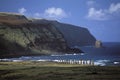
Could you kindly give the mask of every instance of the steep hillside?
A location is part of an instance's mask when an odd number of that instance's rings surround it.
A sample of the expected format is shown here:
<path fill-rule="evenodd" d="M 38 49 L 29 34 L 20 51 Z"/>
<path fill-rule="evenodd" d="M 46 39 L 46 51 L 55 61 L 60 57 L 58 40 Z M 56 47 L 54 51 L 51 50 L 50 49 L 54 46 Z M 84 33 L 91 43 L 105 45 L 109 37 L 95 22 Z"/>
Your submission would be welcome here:
<path fill-rule="evenodd" d="M 85 28 L 81 27 L 68 24 L 62 23 L 60 23 L 56 21 L 50 21 L 42 19 L 40 20 L 36 20 L 35 23 L 46 23 L 44 24 L 49 23 L 51 23 L 63 34 L 65 39 L 67 43 L 70 47 L 79 46 L 84 46 L 95 45 L 95 41 L 96 41 L 95 37 L 91 34 L 87 28 Z"/>
<path fill-rule="evenodd" d="M 65 40 L 62 34 L 57 29 L 53 23 L 49 23 L 40 22 L 36 20 L 28 20 L 25 16 L 17 14 L 4 13 L 0 13 L 0 58 L 9 57 L 14 57 L 28 55 L 36 55 L 49 54 L 53 54 L 63 52 L 80 52 L 80 50 L 74 49 L 70 49 L 67 45 Z"/>
<path fill-rule="evenodd" d="M 61 23 L 55 22 L 54 23 L 59 30 L 61 31 L 65 38 L 65 39 L 69 45 L 69 46 L 73 47 L 74 46 L 83 46 L 94 45 L 96 40 L 94 36 L 90 33 L 88 29 L 86 28 L 81 27 L 68 24 Z"/>

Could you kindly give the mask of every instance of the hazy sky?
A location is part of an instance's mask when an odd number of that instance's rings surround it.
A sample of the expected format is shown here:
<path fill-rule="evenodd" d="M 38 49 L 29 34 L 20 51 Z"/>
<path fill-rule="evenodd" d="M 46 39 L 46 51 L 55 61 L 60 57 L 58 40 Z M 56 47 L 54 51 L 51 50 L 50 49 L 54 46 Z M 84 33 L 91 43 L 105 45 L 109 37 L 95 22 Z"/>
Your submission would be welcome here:
<path fill-rule="evenodd" d="M 23 14 L 27 16 L 27 17 L 44 18 L 51 19 L 55 19 L 61 22 L 67 23 L 79 26 L 88 28 L 92 34 L 96 37 L 96 39 L 103 41 L 116 42 L 120 42 L 120 0 L 0 0 L 0 12 L 15 12 Z"/>

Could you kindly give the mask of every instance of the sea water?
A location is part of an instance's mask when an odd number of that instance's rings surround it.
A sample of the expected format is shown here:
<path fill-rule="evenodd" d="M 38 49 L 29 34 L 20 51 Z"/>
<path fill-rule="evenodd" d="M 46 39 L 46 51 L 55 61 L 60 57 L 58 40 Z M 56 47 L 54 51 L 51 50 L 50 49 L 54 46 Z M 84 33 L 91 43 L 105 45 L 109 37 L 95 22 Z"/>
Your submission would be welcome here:
<path fill-rule="evenodd" d="M 109 42 L 111 43 L 106 42 L 108 43 L 103 43 L 103 47 L 99 48 L 95 48 L 94 46 L 87 46 L 79 47 L 78 45 L 78 49 L 79 48 L 85 53 L 76 53 L 78 54 L 74 53 L 72 54 L 64 53 L 60 55 L 56 55 L 42 56 L 24 56 L 17 58 L 3 59 L 1 60 L 16 61 L 24 61 L 28 60 L 35 61 L 48 61 L 63 60 L 93 60 L 95 65 L 105 66 L 109 65 L 113 65 L 120 66 L 120 43 L 113 43 Z"/>

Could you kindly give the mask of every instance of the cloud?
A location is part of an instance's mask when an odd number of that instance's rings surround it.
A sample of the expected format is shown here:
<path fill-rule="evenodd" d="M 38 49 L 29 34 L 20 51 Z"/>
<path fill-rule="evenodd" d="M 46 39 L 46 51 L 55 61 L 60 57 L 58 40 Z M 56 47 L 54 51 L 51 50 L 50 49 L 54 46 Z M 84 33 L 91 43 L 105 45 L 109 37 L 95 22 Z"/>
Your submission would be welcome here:
<path fill-rule="evenodd" d="M 71 15 L 71 13 L 67 13 L 61 8 L 51 7 L 46 9 L 42 12 L 39 12 L 29 13 L 29 11 L 27 11 L 24 7 L 19 9 L 18 8 L 18 12 L 21 14 L 29 16 L 27 17 L 41 18 L 51 19 L 54 20 L 52 19 L 59 20 L 65 18 L 66 18 Z"/>
<path fill-rule="evenodd" d="M 104 11 L 102 9 L 98 10 L 97 10 L 94 8 L 90 8 L 88 12 L 87 18 L 89 18 L 93 20 L 106 20 Z"/>
<path fill-rule="evenodd" d="M 114 4 L 113 2 L 110 6 L 109 11 L 110 13 L 119 12 L 120 10 L 120 3 Z"/>
<path fill-rule="evenodd" d="M 46 9 L 44 13 L 45 16 L 51 18 L 63 18 L 67 17 L 67 15 L 65 11 L 61 8 L 58 8 L 52 7 L 47 9 Z"/>
<path fill-rule="evenodd" d="M 19 9 L 18 8 L 18 12 L 21 14 L 25 14 L 26 10 L 27 11 L 24 7 Z"/>
<path fill-rule="evenodd" d="M 33 14 L 33 17 L 37 19 L 46 18 L 44 14 L 42 13 L 37 12 Z"/>
<path fill-rule="evenodd" d="M 36 17 L 40 17 L 40 12 L 39 14 L 38 12 L 33 15 Z"/>
<path fill-rule="evenodd" d="M 93 6 L 95 3 L 95 1 L 91 0 L 89 1 L 87 1 L 87 5 L 89 6 Z"/>
<path fill-rule="evenodd" d="M 57 20 L 61 19 L 66 18 L 70 15 L 71 15 L 71 13 L 67 13 L 61 8 L 60 8 L 51 7 L 46 9 L 42 12 L 44 13 L 41 13 L 37 12 L 33 14 L 35 18 L 40 18 L 53 19 L 57 19 Z"/>
<path fill-rule="evenodd" d="M 91 19 L 91 20 L 107 20 L 113 18 L 113 16 L 112 15 L 116 15 L 117 16 L 118 14 L 115 13 L 120 13 L 120 3 L 114 4 L 113 2 L 108 9 L 97 9 L 95 7 L 92 7 L 88 9 L 88 13 L 87 16 L 86 15 L 87 19 Z M 114 16 L 114 17 L 116 17 Z M 119 17 L 120 17 L 120 16 Z"/>

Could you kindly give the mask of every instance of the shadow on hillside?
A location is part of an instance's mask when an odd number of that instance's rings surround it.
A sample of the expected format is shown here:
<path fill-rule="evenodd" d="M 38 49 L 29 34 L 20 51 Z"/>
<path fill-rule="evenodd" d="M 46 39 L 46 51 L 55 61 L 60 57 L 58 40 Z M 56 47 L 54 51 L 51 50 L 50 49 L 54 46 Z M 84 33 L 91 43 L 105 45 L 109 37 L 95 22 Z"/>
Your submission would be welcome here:
<path fill-rule="evenodd" d="M 7 58 L 11 57 L 9 58 L 14 57 L 19 57 L 25 55 L 27 55 L 31 52 L 30 49 L 25 48 L 14 42 L 10 42 L 10 41 L 3 39 L 5 38 L 0 37 L 0 58 L 4 58 L 9 57 Z"/>
<path fill-rule="evenodd" d="M 88 29 L 86 28 L 81 27 L 72 25 L 60 23 L 57 27 L 63 34 L 66 40 L 70 47 L 71 46 L 83 46 L 94 45 L 96 40 L 94 36 L 90 33 Z"/>

